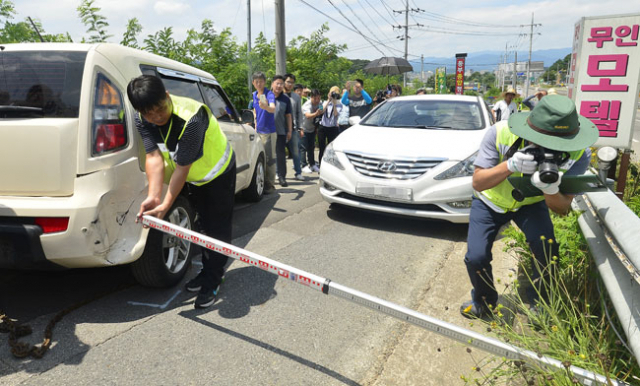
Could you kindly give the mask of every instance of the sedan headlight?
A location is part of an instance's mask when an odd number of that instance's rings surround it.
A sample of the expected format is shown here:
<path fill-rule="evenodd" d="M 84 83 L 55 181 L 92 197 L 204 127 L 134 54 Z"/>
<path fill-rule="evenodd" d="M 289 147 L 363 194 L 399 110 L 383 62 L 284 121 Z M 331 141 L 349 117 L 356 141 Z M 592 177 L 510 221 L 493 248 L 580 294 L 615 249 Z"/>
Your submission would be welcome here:
<path fill-rule="evenodd" d="M 331 142 L 325 149 L 322 160 L 323 163 L 326 162 L 336 167 L 341 170 L 345 170 L 345 169 L 338 159 L 337 155 L 333 148 L 333 144 Z"/>
<path fill-rule="evenodd" d="M 466 159 L 456 164 L 442 173 L 433 178 L 436 180 L 444 180 L 448 179 L 461 177 L 472 176 L 474 171 L 474 165 L 473 165 L 477 155 L 477 152 L 472 155 Z"/>

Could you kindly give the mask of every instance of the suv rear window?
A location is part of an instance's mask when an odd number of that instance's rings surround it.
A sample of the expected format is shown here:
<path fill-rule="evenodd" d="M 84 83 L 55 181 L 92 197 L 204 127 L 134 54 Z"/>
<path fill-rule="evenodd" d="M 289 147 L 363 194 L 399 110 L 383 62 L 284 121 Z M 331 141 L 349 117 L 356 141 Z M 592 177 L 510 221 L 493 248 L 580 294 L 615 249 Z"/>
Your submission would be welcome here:
<path fill-rule="evenodd" d="M 23 117 L 38 118 L 77 118 L 79 114 L 80 96 L 83 71 L 87 53 L 83 52 L 63 51 L 21 51 L 19 52 L 0 52 L 0 117 L 5 118 Z"/>

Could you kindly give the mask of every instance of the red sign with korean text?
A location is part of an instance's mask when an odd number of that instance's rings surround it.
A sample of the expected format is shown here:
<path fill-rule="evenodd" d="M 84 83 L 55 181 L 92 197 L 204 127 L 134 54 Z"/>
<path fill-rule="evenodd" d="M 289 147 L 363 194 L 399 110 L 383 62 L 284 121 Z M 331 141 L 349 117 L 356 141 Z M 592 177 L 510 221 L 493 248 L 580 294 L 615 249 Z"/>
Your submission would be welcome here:
<path fill-rule="evenodd" d="M 465 57 L 456 57 L 456 67 L 455 90 L 455 95 L 462 95 L 464 92 L 464 83 L 465 61 Z"/>
<path fill-rule="evenodd" d="M 590 119 L 598 128 L 600 137 L 595 146 L 611 146 L 623 149 L 630 149 L 638 99 L 638 83 L 640 79 L 640 14 L 632 14 L 612 17 L 602 17 L 584 18 L 575 26 L 574 43 L 570 70 L 569 97 L 573 99 L 580 114 Z"/>

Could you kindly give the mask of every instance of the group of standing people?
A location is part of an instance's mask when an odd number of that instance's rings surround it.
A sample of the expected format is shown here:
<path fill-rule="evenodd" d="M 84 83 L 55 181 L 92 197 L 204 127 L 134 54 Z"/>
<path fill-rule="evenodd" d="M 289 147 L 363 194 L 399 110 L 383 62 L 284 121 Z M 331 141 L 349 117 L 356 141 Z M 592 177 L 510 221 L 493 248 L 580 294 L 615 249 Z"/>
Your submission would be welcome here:
<path fill-rule="evenodd" d="M 303 173 L 319 172 L 319 165 L 327 145 L 333 141 L 338 135 L 349 127 L 349 118 L 353 116 L 364 116 L 371 108 L 372 99 L 363 88 L 363 80 L 348 81 L 342 92 L 338 86 L 331 87 L 325 101 L 321 100 L 321 92 L 316 89 L 309 90 L 308 97 L 304 95 L 305 87 L 296 83 L 296 78 L 294 74 L 277 75 L 273 77 L 270 89 L 266 87 L 266 75 L 262 72 L 255 72 L 252 77 L 252 83 L 255 89 L 249 107 L 255 113 L 255 128 L 264 144 L 266 156 L 266 168 L 265 195 L 275 191 L 276 177 L 280 186 L 287 187 L 286 174 L 286 148 L 292 159 L 296 180 L 305 181 Z M 319 160 L 315 160 L 315 146 L 317 136 L 319 147 Z"/>

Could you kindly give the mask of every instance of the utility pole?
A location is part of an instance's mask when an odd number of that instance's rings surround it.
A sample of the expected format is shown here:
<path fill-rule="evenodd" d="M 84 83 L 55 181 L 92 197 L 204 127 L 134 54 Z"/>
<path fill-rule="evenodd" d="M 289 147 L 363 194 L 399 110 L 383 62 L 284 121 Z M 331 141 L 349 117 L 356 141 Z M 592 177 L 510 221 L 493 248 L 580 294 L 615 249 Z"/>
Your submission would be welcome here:
<path fill-rule="evenodd" d="M 276 30 L 275 34 L 276 52 L 276 74 L 283 75 L 286 73 L 286 59 L 285 14 L 285 8 L 284 6 L 285 0 L 275 0 L 275 8 Z"/>
<path fill-rule="evenodd" d="M 508 43 L 505 43 L 505 56 L 504 65 L 505 79 L 507 76 L 507 71 L 508 67 L 509 55 Z M 505 85 L 506 87 L 506 82 Z"/>
<path fill-rule="evenodd" d="M 404 36 L 398 36 L 399 40 L 404 40 L 405 44 L 404 59 L 407 60 L 408 56 L 408 40 L 410 37 L 408 33 L 410 27 L 420 27 L 425 26 L 419 23 L 413 25 L 409 25 L 409 12 L 413 12 L 417 13 L 424 12 L 424 10 L 417 8 L 409 8 L 409 0 L 406 0 L 405 5 L 405 9 L 400 11 L 393 10 L 394 13 L 398 13 L 400 14 L 405 13 L 405 25 L 403 26 L 399 25 L 399 26 L 392 25 L 394 29 L 398 28 L 400 29 L 404 28 L 405 31 Z M 403 87 L 406 87 L 407 80 L 406 73 L 403 76 Z"/>
<path fill-rule="evenodd" d="M 503 61 L 502 84 L 502 91 L 504 91 L 506 85 L 505 81 L 507 65 L 507 62 L 506 53 L 503 57 Z"/>
<path fill-rule="evenodd" d="M 425 55 L 421 54 L 421 82 L 424 83 L 424 56 Z"/>
<path fill-rule="evenodd" d="M 530 80 L 531 57 L 532 53 L 533 30 L 534 25 L 535 26 L 541 26 L 541 24 L 534 24 L 534 13 L 532 13 L 532 17 L 531 24 L 529 25 L 521 25 L 521 27 L 529 26 L 530 28 L 530 33 L 528 34 L 530 39 L 529 51 L 529 55 L 527 64 L 525 84 L 525 93 L 524 97 L 528 96 Z"/>
<path fill-rule="evenodd" d="M 248 90 L 251 95 L 252 92 L 252 77 L 251 52 L 251 0 L 247 0 L 247 49 L 248 71 Z"/>
<path fill-rule="evenodd" d="M 515 56 L 513 68 L 512 85 L 513 89 L 516 90 L 517 90 L 517 49 L 515 52 Z"/>

